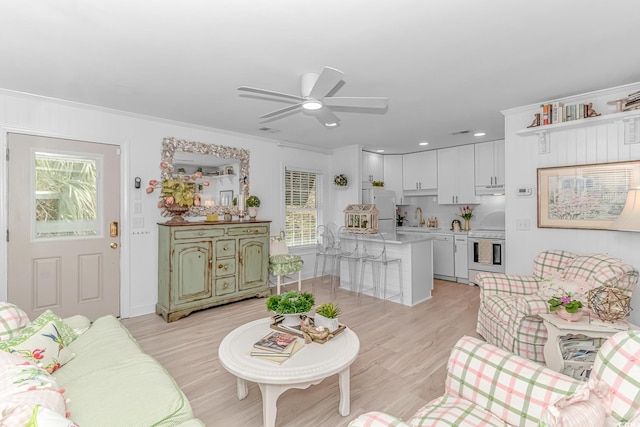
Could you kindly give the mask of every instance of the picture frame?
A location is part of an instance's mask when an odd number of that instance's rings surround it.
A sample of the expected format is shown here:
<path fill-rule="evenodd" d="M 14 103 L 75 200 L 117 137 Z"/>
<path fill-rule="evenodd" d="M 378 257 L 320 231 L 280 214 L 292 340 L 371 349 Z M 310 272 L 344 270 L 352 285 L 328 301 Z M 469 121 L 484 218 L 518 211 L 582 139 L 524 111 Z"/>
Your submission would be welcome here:
<path fill-rule="evenodd" d="M 632 188 L 637 187 L 640 182 L 640 161 L 618 162 L 542 168 L 537 168 L 538 192 L 538 228 L 584 229 L 607 230 L 619 216 L 624 207 L 628 191 Z"/>
<path fill-rule="evenodd" d="M 220 205 L 225 206 L 233 206 L 234 192 L 233 190 L 222 190 L 218 193 L 220 193 Z M 228 204 L 225 205 L 225 200 L 228 200 Z"/>

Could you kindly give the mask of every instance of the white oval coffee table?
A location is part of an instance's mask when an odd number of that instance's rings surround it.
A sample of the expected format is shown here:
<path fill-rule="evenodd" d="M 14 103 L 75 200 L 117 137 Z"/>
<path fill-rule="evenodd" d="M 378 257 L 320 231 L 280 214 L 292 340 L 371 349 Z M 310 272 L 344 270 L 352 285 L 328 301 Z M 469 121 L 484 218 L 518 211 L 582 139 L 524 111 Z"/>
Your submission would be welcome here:
<path fill-rule="evenodd" d="M 348 328 L 324 344 L 313 343 L 307 344 L 290 358 L 280 365 L 249 356 L 254 343 L 271 331 L 270 325 L 272 320 L 268 318 L 254 321 L 239 327 L 229 333 L 222 341 L 219 347 L 219 360 L 224 368 L 237 377 L 237 397 L 241 400 L 247 396 L 248 392 L 246 381 L 256 382 L 261 390 L 263 401 L 263 423 L 265 427 L 274 427 L 277 411 L 277 399 L 282 393 L 291 388 L 304 389 L 319 383 L 326 378 L 337 373 L 339 377 L 340 400 L 339 412 L 343 417 L 350 414 L 350 366 L 358 355 L 360 344 L 357 335 Z"/>

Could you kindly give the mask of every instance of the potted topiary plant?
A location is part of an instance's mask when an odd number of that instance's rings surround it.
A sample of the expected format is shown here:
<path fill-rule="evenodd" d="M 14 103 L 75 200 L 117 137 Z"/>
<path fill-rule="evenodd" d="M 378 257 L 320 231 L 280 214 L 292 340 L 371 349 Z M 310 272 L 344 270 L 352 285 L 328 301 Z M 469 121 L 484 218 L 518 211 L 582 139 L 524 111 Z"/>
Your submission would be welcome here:
<path fill-rule="evenodd" d="M 247 198 L 246 203 L 247 209 L 250 219 L 255 219 L 257 216 L 257 212 L 258 212 L 257 208 L 260 207 L 261 202 L 259 198 L 254 195 L 252 195 Z"/>
<path fill-rule="evenodd" d="M 300 320 L 300 315 L 308 312 L 313 306 L 315 302 L 312 294 L 291 290 L 278 295 L 273 295 L 268 298 L 266 304 L 268 310 L 280 315 L 284 315 L 283 324 L 291 326 L 297 326 Z"/>
<path fill-rule="evenodd" d="M 332 303 L 324 303 L 318 306 L 315 311 L 314 323 L 316 327 L 323 327 L 329 330 L 329 332 L 333 332 L 338 329 L 340 325 L 339 323 L 338 316 L 342 313 L 340 308 L 336 303 L 330 302 Z"/>

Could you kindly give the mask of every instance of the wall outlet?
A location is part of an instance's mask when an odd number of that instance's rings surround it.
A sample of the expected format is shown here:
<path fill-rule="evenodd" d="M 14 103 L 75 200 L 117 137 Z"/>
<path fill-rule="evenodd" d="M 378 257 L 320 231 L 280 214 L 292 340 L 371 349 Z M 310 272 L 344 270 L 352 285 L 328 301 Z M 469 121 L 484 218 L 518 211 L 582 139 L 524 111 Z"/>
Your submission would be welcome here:
<path fill-rule="evenodd" d="M 529 231 L 530 229 L 530 220 L 528 219 L 517 219 L 516 222 L 516 229 L 519 231 Z"/>

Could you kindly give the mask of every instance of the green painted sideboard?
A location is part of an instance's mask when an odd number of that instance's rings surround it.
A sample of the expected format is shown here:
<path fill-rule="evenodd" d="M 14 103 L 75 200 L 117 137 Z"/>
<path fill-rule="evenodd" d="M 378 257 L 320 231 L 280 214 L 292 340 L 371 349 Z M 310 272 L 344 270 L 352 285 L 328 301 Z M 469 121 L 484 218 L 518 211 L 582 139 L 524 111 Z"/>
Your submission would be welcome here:
<path fill-rule="evenodd" d="M 263 297 L 270 294 L 268 270 L 270 221 L 253 221 L 205 222 L 191 222 L 179 224 L 159 223 L 158 300 L 155 313 L 162 315 L 168 323 L 186 316 L 195 311 L 252 297 Z"/>

